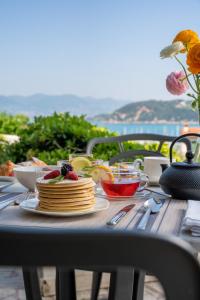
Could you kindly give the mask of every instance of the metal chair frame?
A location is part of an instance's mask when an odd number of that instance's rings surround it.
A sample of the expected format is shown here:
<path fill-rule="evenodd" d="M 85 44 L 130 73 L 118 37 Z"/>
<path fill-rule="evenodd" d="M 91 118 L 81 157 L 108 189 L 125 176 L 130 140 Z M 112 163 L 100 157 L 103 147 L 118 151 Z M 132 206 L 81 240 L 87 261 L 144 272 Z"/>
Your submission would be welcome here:
<path fill-rule="evenodd" d="M 118 268 L 139 269 L 148 271 L 155 275 L 160 281 L 164 289 L 167 300 L 200 300 L 200 267 L 195 257 L 193 248 L 187 243 L 175 237 L 163 237 L 156 235 L 134 232 L 99 230 L 84 230 L 20 227 L 16 228 L 11 226 L 10 227 L 0 227 L 0 265 L 5 266 L 23 266 L 23 268 L 28 268 L 42 266 L 56 266 L 59 273 L 63 278 L 67 270 L 94 268 L 98 267 L 105 268 Z M 57 300 L 75 300 L 76 296 L 68 291 L 74 288 L 74 284 L 70 280 L 69 286 L 65 280 L 57 282 Z M 122 285 L 119 291 L 120 297 L 116 297 L 115 293 L 110 292 L 109 300 L 114 300 L 119 299 L 128 300 Z"/>
<path fill-rule="evenodd" d="M 137 155 L 150 156 L 164 156 L 161 152 L 162 147 L 165 142 L 171 142 L 177 137 L 173 136 L 169 136 L 156 134 L 127 134 L 129 135 L 124 135 L 112 137 L 95 138 L 90 140 L 87 145 L 86 149 L 86 153 L 89 155 L 92 154 L 93 149 L 96 145 L 100 144 L 115 143 L 118 145 L 119 150 L 119 154 L 115 156 L 110 159 L 110 164 L 112 164 L 118 161 L 126 159 L 134 159 Z M 147 141 L 160 142 L 156 151 L 144 150 L 143 149 L 139 150 L 133 150 L 125 151 L 123 143 L 129 141 Z M 189 139 L 185 138 L 184 138 L 179 141 L 185 144 L 188 150 L 191 150 L 191 143 Z"/>

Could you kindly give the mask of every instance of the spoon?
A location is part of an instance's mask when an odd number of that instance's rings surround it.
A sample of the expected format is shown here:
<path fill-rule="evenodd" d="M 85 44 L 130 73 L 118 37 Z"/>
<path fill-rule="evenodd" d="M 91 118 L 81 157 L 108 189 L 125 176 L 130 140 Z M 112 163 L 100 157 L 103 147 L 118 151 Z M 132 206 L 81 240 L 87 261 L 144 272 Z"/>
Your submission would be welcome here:
<path fill-rule="evenodd" d="M 151 213 L 158 213 L 163 204 L 162 201 L 153 199 L 155 198 L 151 198 L 147 200 L 144 203 L 143 207 L 145 210 L 146 211 L 142 218 L 137 227 L 137 229 L 141 230 L 145 230 L 147 224 Z"/>

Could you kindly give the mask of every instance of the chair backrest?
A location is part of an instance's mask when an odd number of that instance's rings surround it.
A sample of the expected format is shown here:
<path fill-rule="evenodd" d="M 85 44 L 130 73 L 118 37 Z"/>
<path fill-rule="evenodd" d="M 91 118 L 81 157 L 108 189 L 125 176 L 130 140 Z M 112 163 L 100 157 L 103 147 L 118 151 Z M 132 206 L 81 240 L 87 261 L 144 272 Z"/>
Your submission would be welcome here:
<path fill-rule="evenodd" d="M 9 266 L 13 265 L 18 266 L 53 266 L 71 268 L 83 269 L 99 267 L 113 268 L 120 267 L 133 267 L 151 272 L 160 280 L 166 294 L 166 298 L 170 300 L 200 300 L 200 269 L 198 263 L 193 255 L 193 251 L 189 244 L 176 238 L 168 237 L 161 237 L 134 232 L 95 230 L 96 231 L 37 228 L 24 228 L 20 227 L 16 228 L 12 227 L 0 228 L 0 265 Z"/>
<path fill-rule="evenodd" d="M 118 161 L 126 159 L 135 159 L 136 155 L 151 156 L 163 156 L 161 152 L 162 147 L 165 142 L 171 142 L 177 137 L 173 136 L 169 136 L 156 134 L 127 134 L 129 135 L 124 135 L 112 137 L 95 138 L 90 140 L 87 145 L 86 150 L 86 154 L 91 154 L 95 145 L 100 144 L 113 143 L 117 143 L 119 148 L 119 154 L 115 156 L 110 159 L 110 164 L 112 164 Z M 129 141 L 149 141 L 160 142 L 156 151 L 145 150 L 143 149 L 139 150 L 135 150 L 125 151 L 123 143 Z M 187 148 L 187 150 L 191 150 L 191 143 L 189 139 L 185 138 L 184 138 L 179 141 L 185 144 Z"/>

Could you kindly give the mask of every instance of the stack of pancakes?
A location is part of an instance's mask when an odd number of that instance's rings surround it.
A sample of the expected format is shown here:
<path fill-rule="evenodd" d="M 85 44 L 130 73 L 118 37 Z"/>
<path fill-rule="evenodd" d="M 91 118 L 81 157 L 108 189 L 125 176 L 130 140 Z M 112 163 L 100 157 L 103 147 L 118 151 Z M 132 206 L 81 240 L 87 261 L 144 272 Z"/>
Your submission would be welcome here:
<path fill-rule="evenodd" d="M 39 204 L 38 209 L 45 211 L 52 211 L 56 212 L 58 211 L 62 212 L 73 211 L 80 211 L 90 209 L 95 203 L 94 188 L 95 184 L 91 178 L 80 178 L 77 181 L 73 180 L 65 180 L 55 183 L 50 183 L 50 180 L 45 180 L 42 178 L 37 178 L 37 187 L 39 194 L 38 196 L 39 200 Z"/>

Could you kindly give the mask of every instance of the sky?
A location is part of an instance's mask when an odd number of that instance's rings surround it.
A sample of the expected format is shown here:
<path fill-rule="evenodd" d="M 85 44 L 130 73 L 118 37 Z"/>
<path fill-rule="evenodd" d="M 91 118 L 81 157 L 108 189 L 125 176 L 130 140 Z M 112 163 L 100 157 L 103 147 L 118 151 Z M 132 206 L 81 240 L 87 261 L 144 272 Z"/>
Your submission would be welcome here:
<path fill-rule="evenodd" d="M 200 0 L 171 0 L 165 1 L 157 0 L 33 0 L 0 0 L 0 95 L 30 95 L 35 93 L 58 94 L 75 94 L 81 96 L 90 96 L 98 98 L 107 97 L 134 101 L 152 99 L 174 99 L 165 89 L 165 78 L 170 72 L 181 69 L 173 59 L 161 60 L 159 56 L 160 50 L 171 43 L 176 34 L 182 29 L 191 29 L 200 33 Z M 184 55 L 181 56 L 184 62 Z"/>

